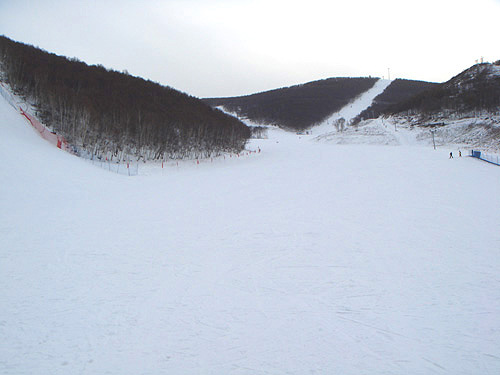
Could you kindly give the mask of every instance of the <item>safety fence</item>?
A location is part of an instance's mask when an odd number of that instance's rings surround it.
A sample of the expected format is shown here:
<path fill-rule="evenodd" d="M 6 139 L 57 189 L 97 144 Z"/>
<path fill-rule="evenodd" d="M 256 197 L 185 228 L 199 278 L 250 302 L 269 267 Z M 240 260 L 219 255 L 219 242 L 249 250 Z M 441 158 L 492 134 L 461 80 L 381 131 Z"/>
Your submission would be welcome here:
<path fill-rule="evenodd" d="M 49 130 L 43 125 L 33 116 L 20 108 L 20 112 L 22 116 L 23 116 L 29 121 L 33 128 L 37 130 L 42 138 L 48 141 L 57 147 L 61 149 L 70 153 L 75 154 L 75 149 L 69 145 L 65 138 Z"/>
<path fill-rule="evenodd" d="M 69 145 L 65 138 L 47 129 L 44 125 L 39 122 L 37 118 L 29 113 L 20 106 L 16 101 L 14 97 L 4 86 L 5 85 L 0 84 L 0 91 L 5 100 L 21 114 L 31 125 L 38 132 L 42 138 L 48 141 L 57 147 L 73 154 L 75 154 L 75 149 Z"/>
<path fill-rule="evenodd" d="M 89 159 L 83 158 L 88 162 L 103 169 L 123 175 L 134 176 L 138 175 L 138 163 L 126 162 L 119 163 L 110 161 L 106 161 L 95 159 Z"/>
<path fill-rule="evenodd" d="M 500 156 L 498 155 L 491 154 L 487 154 L 483 152 L 475 150 L 471 150 L 471 152 L 470 156 L 487 162 L 495 165 L 500 166 Z"/>
<path fill-rule="evenodd" d="M 19 111 L 19 107 L 15 101 L 14 97 L 10 94 L 10 92 L 6 89 L 2 83 L 0 83 L 0 93 L 5 100 L 14 108 Z"/>

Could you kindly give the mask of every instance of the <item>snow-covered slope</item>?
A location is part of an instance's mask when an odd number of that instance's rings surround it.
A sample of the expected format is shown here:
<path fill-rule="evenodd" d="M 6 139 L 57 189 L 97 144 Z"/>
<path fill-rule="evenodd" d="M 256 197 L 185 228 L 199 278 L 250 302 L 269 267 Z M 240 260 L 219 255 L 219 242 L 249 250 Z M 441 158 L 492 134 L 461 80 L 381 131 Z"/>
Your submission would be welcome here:
<path fill-rule="evenodd" d="M 355 126 L 348 127 L 342 132 L 332 131 L 315 137 L 316 141 L 340 144 L 354 144 L 432 146 L 454 150 L 466 150 L 475 149 L 497 153 L 500 152 L 498 148 L 500 136 L 500 118 L 490 115 L 473 118 L 466 118 L 453 120 L 447 119 L 435 120 L 436 126 L 419 126 L 405 117 L 396 116 L 363 121 Z"/>
<path fill-rule="evenodd" d="M 344 118 L 348 122 L 354 118 L 371 105 L 375 97 L 379 95 L 391 84 L 392 80 L 383 79 L 379 79 L 372 88 L 368 90 L 356 98 L 350 103 L 337 112 L 328 117 L 325 121 L 312 129 L 312 133 L 316 135 L 324 134 L 330 132 L 334 129 L 334 123 L 337 119 Z"/>
<path fill-rule="evenodd" d="M 357 123 L 340 131 L 333 125 L 339 117 L 352 118 L 351 113 L 362 112 L 357 109 L 364 106 L 374 98 L 366 93 L 366 101 L 360 100 L 344 108 L 315 130 L 316 139 L 341 144 L 419 144 L 428 145 L 434 143 L 438 146 L 480 149 L 498 153 L 500 136 L 500 113 L 498 109 L 499 87 L 500 67 L 498 63 L 475 64 L 443 84 L 434 85 L 429 91 L 422 91 L 417 95 L 402 101 L 390 110 L 398 113 Z M 380 83 L 383 92 L 386 88 Z"/>
<path fill-rule="evenodd" d="M 271 129 L 267 140 L 252 140 L 251 148 L 261 147 L 261 154 L 197 165 L 190 162 L 174 168 L 149 167 L 148 174 L 131 178 L 102 171 L 44 142 L 9 105 L 0 99 L 0 287 L 0 373 L 5 374 L 325 374 L 492 374 L 500 372 L 500 301 L 498 293 L 500 198 L 500 168 L 468 158 L 448 159 L 448 149 L 340 145 L 307 141 L 308 137 Z"/>

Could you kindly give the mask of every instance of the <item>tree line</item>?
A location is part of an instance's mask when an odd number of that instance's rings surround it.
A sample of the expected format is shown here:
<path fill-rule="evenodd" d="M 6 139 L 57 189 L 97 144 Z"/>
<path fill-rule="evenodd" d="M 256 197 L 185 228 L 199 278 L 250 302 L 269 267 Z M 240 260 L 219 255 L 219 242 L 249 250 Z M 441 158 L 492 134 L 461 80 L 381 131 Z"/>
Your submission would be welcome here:
<path fill-rule="evenodd" d="M 39 118 L 54 131 L 64 136 L 79 152 L 100 156 L 108 153 L 133 156 L 139 159 L 186 158 L 215 156 L 225 152 L 238 152 L 242 150 L 250 136 L 250 129 L 239 120 L 205 104 L 201 100 L 154 82 L 97 66 L 53 54 L 31 46 L 13 41 L 4 36 L 0 36 L 0 80 L 7 82 L 15 93 L 22 96 L 35 107 Z"/>

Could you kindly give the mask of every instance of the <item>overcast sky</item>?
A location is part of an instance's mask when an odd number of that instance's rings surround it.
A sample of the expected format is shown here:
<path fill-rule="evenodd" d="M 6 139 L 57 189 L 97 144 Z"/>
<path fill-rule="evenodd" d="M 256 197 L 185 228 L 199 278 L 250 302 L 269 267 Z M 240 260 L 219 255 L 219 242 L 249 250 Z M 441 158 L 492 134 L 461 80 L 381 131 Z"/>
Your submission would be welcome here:
<path fill-rule="evenodd" d="M 50 52 L 79 59 L 89 64 L 99 64 L 161 83 L 198 97 L 232 96 L 248 94 L 329 77 L 387 76 L 390 67 L 390 78 L 403 78 L 443 82 L 472 65 L 483 56 L 486 62 L 500 60 L 500 0 L 411 0 L 348 0 L 344 1 L 304 0 L 144 0 L 0 0 L 0 33 L 14 40 L 34 45 Z"/>

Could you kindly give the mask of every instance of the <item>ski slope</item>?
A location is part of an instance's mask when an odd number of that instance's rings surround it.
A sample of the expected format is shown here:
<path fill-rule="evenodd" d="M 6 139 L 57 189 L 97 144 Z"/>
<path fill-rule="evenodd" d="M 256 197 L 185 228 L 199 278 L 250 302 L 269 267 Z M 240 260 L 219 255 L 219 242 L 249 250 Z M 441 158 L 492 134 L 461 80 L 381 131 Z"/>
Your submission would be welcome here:
<path fill-rule="evenodd" d="M 350 103 L 337 112 L 334 113 L 321 123 L 312 129 L 312 133 L 316 135 L 320 135 L 334 131 L 334 122 L 343 117 L 346 121 L 346 125 L 364 110 L 370 106 L 375 98 L 376 97 L 384 92 L 387 87 L 392 83 L 392 80 L 386 79 L 380 79 L 375 82 L 374 86 L 357 97 Z"/>
<path fill-rule="evenodd" d="M 189 162 L 163 169 L 158 165 L 149 165 L 146 176 L 126 177 L 101 170 L 44 142 L 9 105 L 0 99 L 0 200 L 0 338 L 0 374 L 301 374 L 491 374 L 500 373 L 500 307 L 498 270 L 500 266 L 500 168 L 467 157 L 448 159 L 450 149 L 413 146 L 351 145 L 317 142 L 278 130 L 269 130 L 269 140 L 252 140 L 251 148 L 261 147 L 261 154 L 198 164 Z"/>

